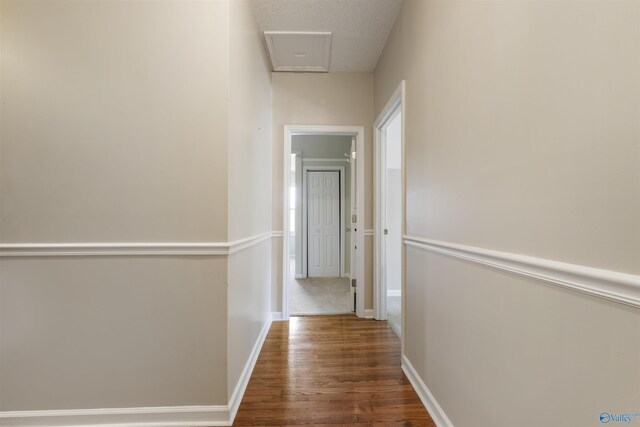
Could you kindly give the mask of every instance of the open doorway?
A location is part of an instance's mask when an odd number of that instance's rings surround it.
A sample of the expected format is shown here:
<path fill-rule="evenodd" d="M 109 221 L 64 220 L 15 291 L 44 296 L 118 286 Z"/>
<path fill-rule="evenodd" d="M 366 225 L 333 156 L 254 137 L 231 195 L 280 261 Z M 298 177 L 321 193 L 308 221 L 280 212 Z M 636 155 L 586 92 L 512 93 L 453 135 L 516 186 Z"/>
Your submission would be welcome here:
<path fill-rule="evenodd" d="M 362 174 L 358 169 L 358 147 L 362 145 L 363 128 L 357 127 L 299 126 L 285 126 L 285 185 L 286 193 L 284 223 L 287 231 L 283 237 L 284 264 L 283 285 L 283 318 L 293 315 L 310 315 L 356 313 L 364 311 L 357 292 L 363 283 L 357 279 L 363 276 L 363 268 L 358 267 L 362 255 L 359 249 L 363 234 L 358 225 L 358 205 L 363 206 Z"/>
<path fill-rule="evenodd" d="M 351 223 L 347 220 L 351 213 L 351 189 L 350 184 L 352 136 L 344 135 L 293 135 L 292 142 L 290 201 L 290 218 L 291 266 L 289 287 L 290 293 L 290 315 L 337 314 L 354 312 L 354 296 L 349 279 Z"/>
<path fill-rule="evenodd" d="M 402 241 L 404 232 L 404 185 L 403 181 L 404 171 L 402 120 L 403 119 L 402 106 L 403 82 L 398 88 L 380 115 L 375 125 L 375 224 L 376 228 L 375 239 L 375 266 L 374 301 L 375 317 L 380 320 L 387 320 L 392 329 L 402 337 L 402 323 L 404 254 Z"/>

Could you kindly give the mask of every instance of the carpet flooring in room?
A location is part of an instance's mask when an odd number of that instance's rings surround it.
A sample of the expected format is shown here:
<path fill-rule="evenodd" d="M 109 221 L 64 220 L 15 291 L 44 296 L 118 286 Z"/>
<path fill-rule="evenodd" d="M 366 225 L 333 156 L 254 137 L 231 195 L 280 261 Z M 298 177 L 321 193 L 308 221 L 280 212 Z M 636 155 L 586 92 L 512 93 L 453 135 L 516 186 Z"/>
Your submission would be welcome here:
<path fill-rule="evenodd" d="M 295 268 L 295 261 L 292 259 L 290 272 L 289 307 L 291 315 L 312 315 L 343 314 L 353 312 L 353 301 L 351 295 L 350 284 L 348 278 L 312 278 L 296 279 L 294 274 Z"/>

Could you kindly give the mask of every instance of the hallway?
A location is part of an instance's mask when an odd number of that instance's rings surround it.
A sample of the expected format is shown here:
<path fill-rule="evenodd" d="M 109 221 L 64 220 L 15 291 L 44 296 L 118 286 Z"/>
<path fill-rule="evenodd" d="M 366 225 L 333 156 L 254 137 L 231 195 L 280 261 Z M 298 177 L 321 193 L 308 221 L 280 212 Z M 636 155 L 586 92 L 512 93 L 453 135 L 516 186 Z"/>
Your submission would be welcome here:
<path fill-rule="evenodd" d="M 284 425 L 329 424 L 358 426 L 391 425 L 435 426 L 400 366 L 400 340 L 385 322 L 361 319 L 350 315 L 293 318 L 289 321 L 273 322 L 263 347 L 233 425 Z"/>
<path fill-rule="evenodd" d="M 640 0 L 452 0 L 0 0 L 0 427 L 206 427 L 240 425 L 428 425 L 442 427 L 586 427 L 623 419 L 640 423 L 640 349 Z"/>

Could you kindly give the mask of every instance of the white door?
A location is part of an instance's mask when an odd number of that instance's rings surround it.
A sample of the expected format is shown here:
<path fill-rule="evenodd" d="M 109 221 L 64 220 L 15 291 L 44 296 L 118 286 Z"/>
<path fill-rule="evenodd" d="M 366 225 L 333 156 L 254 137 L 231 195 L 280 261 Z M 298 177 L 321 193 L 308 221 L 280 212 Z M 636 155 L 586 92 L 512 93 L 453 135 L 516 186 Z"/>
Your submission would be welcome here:
<path fill-rule="evenodd" d="M 340 277 L 340 190 L 339 172 L 318 172 L 308 171 L 308 267 L 308 277 Z"/>
<path fill-rule="evenodd" d="M 351 156 L 350 167 L 350 202 L 351 212 L 348 212 L 348 218 L 346 222 L 349 224 L 350 240 L 350 246 L 348 249 L 350 252 L 350 268 L 349 275 L 351 279 L 350 287 L 351 293 L 351 301 L 353 301 L 354 313 L 356 309 L 356 288 L 355 283 L 357 255 L 356 256 L 357 242 L 357 236 L 356 232 L 357 224 L 357 187 L 356 182 L 357 176 L 355 156 L 356 150 L 356 146 L 355 137 L 352 137 L 351 149 L 350 152 Z"/>
<path fill-rule="evenodd" d="M 381 241 L 381 273 L 382 288 L 385 294 L 381 296 L 386 299 L 385 309 L 381 317 L 387 319 L 391 327 L 397 334 L 401 336 L 402 265 L 402 229 L 403 219 L 402 170 L 402 154 L 401 115 L 399 113 L 383 127 L 380 153 L 381 157 L 380 165 L 381 169 L 381 221 L 383 228 L 383 235 Z"/>

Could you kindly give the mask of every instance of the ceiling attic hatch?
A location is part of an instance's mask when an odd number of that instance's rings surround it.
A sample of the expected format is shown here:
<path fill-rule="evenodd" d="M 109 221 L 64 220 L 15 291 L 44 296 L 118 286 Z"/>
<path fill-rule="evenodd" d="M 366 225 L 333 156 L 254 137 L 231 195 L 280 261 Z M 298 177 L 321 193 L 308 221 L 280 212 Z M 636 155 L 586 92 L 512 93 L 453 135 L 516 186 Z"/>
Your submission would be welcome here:
<path fill-rule="evenodd" d="M 273 70 L 277 72 L 329 72 L 329 61 L 331 49 L 331 32 L 297 32 L 265 31 L 264 35 Z"/>

